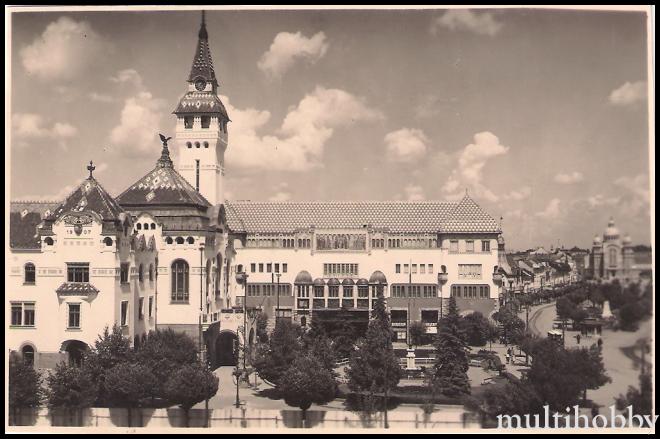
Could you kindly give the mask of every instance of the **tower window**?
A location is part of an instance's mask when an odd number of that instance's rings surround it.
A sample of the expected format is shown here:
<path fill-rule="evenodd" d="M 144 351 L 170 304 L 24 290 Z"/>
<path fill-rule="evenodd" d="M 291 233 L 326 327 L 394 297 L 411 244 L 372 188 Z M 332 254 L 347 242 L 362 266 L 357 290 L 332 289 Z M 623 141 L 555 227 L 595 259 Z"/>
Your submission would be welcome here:
<path fill-rule="evenodd" d="M 203 129 L 207 129 L 210 127 L 210 123 L 211 119 L 210 116 L 202 116 L 201 119 L 201 126 Z"/>
<path fill-rule="evenodd" d="M 196 190 L 199 191 L 200 187 L 200 161 L 198 158 L 196 161 Z"/>
<path fill-rule="evenodd" d="M 196 148 L 200 148 L 200 143 L 199 142 L 195 142 L 195 146 Z"/>
<path fill-rule="evenodd" d="M 192 143 L 190 142 L 186 142 L 186 145 L 189 149 L 192 148 Z"/>
<path fill-rule="evenodd" d="M 185 116 L 184 119 L 184 128 L 187 129 L 192 129 L 193 127 L 194 118 L 191 116 Z"/>
<path fill-rule="evenodd" d="M 203 141 L 203 144 L 204 148 L 208 148 L 209 147 L 209 143 L 205 141 L 204 143 Z"/>

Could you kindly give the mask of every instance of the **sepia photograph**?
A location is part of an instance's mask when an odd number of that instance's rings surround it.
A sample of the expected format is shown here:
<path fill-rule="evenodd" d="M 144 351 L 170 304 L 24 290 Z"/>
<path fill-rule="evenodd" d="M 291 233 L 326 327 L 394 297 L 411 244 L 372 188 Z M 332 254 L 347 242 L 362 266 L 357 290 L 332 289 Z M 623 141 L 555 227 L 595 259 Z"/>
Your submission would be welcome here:
<path fill-rule="evenodd" d="M 188 434 L 391 433 L 655 433 L 654 108 L 654 7 L 650 6 L 166 6 L 5 6 L 5 433 L 184 433 Z"/>

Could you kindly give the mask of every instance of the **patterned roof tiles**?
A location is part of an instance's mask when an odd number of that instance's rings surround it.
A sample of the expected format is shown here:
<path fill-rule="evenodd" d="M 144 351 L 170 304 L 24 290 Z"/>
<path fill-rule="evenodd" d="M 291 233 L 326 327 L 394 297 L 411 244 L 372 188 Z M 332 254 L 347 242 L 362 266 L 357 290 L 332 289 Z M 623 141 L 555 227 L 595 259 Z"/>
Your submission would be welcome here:
<path fill-rule="evenodd" d="M 225 119 L 229 120 L 228 114 L 224 105 L 216 94 L 212 92 L 204 92 L 190 91 L 182 96 L 176 108 L 173 112 L 174 114 L 185 113 L 202 113 L 206 114 L 211 113 L 220 113 Z"/>
<path fill-rule="evenodd" d="M 38 225 L 42 222 L 42 215 L 38 212 L 28 212 L 24 214 L 20 212 L 10 212 L 10 247 L 14 249 L 38 249 L 41 247 L 37 229 Z"/>
<path fill-rule="evenodd" d="M 250 233 L 292 233 L 297 230 L 313 227 L 324 229 L 361 229 L 367 227 L 386 230 L 393 233 L 436 233 L 440 231 L 453 232 L 499 232 L 499 225 L 471 200 L 463 200 L 459 203 L 428 201 L 405 202 L 401 201 L 372 201 L 310 202 L 261 202 L 239 201 L 226 202 L 228 224 L 231 230 Z"/>
<path fill-rule="evenodd" d="M 85 283 L 65 282 L 57 288 L 56 293 L 60 295 L 75 295 L 84 296 L 94 294 L 96 294 L 100 291 L 90 283 Z"/>
<path fill-rule="evenodd" d="M 96 179 L 90 176 L 79 185 L 52 214 L 54 218 L 71 211 L 76 212 L 91 211 L 97 213 L 102 219 L 111 221 L 120 220 L 120 215 L 123 211 L 110 194 L 100 185 Z"/>

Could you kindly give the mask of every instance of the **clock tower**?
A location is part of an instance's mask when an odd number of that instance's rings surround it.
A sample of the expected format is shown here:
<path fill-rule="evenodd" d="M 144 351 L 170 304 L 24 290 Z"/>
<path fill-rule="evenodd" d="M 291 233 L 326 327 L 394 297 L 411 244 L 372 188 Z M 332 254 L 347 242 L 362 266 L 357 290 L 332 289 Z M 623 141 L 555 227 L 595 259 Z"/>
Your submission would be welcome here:
<path fill-rule="evenodd" d="M 230 120 L 223 104 L 217 95 L 219 85 L 213 66 L 205 22 L 204 12 L 202 12 L 202 20 L 198 36 L 198 41 L 188 81 L 188 88 L 173 113 L 177 116 L 176 143 L 179 153 L 178 172 L 213 205 L 224 203 L 223 183 L 224 171 L 224 155 L 228 142 L 227 124 Z"/>

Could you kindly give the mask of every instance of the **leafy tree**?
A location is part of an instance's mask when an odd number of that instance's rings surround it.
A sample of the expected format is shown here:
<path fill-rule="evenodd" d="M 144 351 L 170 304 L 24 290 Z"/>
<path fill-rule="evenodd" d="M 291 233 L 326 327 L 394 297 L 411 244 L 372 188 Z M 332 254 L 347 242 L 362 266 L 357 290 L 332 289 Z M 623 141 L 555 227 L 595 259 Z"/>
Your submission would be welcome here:
<path fill-rule="evenodd" d="M 637 415 L 652 415 L 653 405 L 652 395 L 653 393 L 653 387 L 651 374 L 647 372 L 642 372 L 639 377 L 639 389 L 632 386 L 630 386 L 625 396 L 621 394 L 616 400 L 616 407 L 620 410 L 625 410 L 628 406 L 632 406 L 633 413 Z"/>
<path fill-rule="evenodd" d="M 91 377 L 98 385 L 97 406 L 103 406 L 107 404 L 107 395 L 105 383 L 105 373 L 116 365 L 124 363 L 131 360 L 134 355 L 131 349 L 129 339 L 123 336 L 120 326 L 114 324 L 111 333 L 107 325 L 102 333 L 95 342 L 94 347 L 85 353 L 84 366 L 86 370 L 90 373 Z"/>
<path fill-rule="evenodd" d="M 572 362 L 573 371 L 580 376 L 583 387 L 583 399 L 586 403 L 587 389 L 596 389 L 612 381 L 606 374 L 606 370 L 603 361 L 601 350 L 595 344 L 588 348 L 584 348 L 570 351 Z"/>
<path fill-rule="evenodd" d="M 462 318 L 459 324 L 465 335 L 465 341 L 472 346 L 483 346 L 488 342 L 489 321 L 479 312 L 475 312 Z"/>
<path fill-rule="evenodd" d="M 644 317 L 645 313 L 645 309 L 637 301 L 627 303 L 620 308 L 619 313 L 619 317 L 620 325 L 621 329 L 629 331 L 634 331 L 638 328 L 638 324 L 640 320 Z"/>
<path fill-rule="evenodd" d="M 485 391 L 482 398 L 480 409 L 491 419 L 495 419 L 497 415 L 511 415 L 539 414 L 543 412 L 543 403 L 533 386 L 525 381 L 515 380 L 507 382 L 504 386 L 489 386 Z"/>
<path fill-rule="evenodd" d="M 349 358 L 351 354 L 355 349 L 356 341 L 356 330 L 348 321 L 343 321 L 329 334 L 328 334 L 332 341 L 333 350 L 337 359 L 342 359 Z"/>
<path fill-rule="evenodd" d="M 112 406 L 128 408 L 128 427 L 132 426 L 132 415 L 131 408 L 139 407 L 143 400 L 152 396 L 157 383 L 154 375 L 148 367 L 140 364 L 132 363 L 119 363 L 105 373 L 105 383 L 107 390 L 107 400 Z"/>
<path fill-rule="evenodd" d="M 470 393 L 470 384 L 467 376 L 468 364 L 468 354 L 469 348 L 465 342 L 460 327 L 460 319 L 455 298 L 450 297 L 447 314 L 441 321 L 438 335 L 435 344 L 436 355 L 433 374 L 431 378 L 435 387 L 444 395 L 450 397 L 456 397 Z"/>
<path fill-rule="evenodd" d="M 426 333 L 426 329 L 421 321 L 413 321 L 410 325 L 409 332 L 412 345 L 417 346 L 423 344 Z"/>
<path fill-rule="evenodd" d="M 298 356 L 280 379 L 277 389 L 283 396 L 286 403 L 291 406 L 300 408 L 302 412 L 303 424 L 306 420 L 306 412 L 312 403 L 323 404 L 330 402 L 335 398 L 337 390 L 337 386 L 333 375 L 324 365 L 321 361 L 312 354 L 308 353 Z"/>
<path fill-rule="evenodd" d="M 157 384 L 153 394 L 159 397 L 164 397 L 164 393 L 163 386 L 171 375 L 182 366 L 194 364 L 198 363 L 197 356 L 197 346 L 191 337 L 182 332 L 177 332 L 169 328 L 164 330 L 150 331 L 144 343 L 141 344 L 136 354 L 136 362 L 149 368 L 155 376 Z"/>
<path fill-rule="evenodd" d="M 335 369 L 336 365 L 336 360 L 331 341 L 325 333 L 325 332 L 316 333 L 316 334 L 310 331 L 303 338 L 303 350 L 318 359 L 321 365 L 334 376 L 336 375 Z"/>
<path fill-rule="evenodd" d="M 571 319 L 575 305 L 568 297 L 560 297 L 556 302 L 556 312 L 558 317 L 562 320 L 567 320 Z"/>
<path fill-rule="evenodd" d="M 189 410 L 196 404 L 212 397 L 217 393 L 219 385 L 219 379 L 208 368 L 197 363 L 193 363 L 177 368 L 168 379 L 164 386 L 164 392 L 168 401 L 179 406 L 184 410 L 185 418 L 185 426 L 189 427 Z"/>
<path fill-rule="evenodd" d="M 525 322 L 521 319 L 518 316 L 508 309 L 501 309 L 493 315 L 494 320 L 498 322 L 502 326 L 503 336 L 506 343 L 516 343 L 524 336 Z"/>
<path fill-rule="evenodd" d="M 91 375 L 86 369 L 68 365 L 64 362 L 57 365 L 54 371 L 49 374 L 46 380 L 48 385 L 47 396 L 48 408 L 54 408 L 81 409 L 93 406 L 97 396 L 98 387 Z"/>
<path fill-rule="evenodd" d="M 399 383 L 402 373 L 398 357 L 395 355 L 392 344 L 392 332 L 389 317 L 385 308 L 385 301 L 383 295 L 379 294 L 374 306 L 365 337 L 358 344 L 357 349 L 352 352 L 346 372 L 348 379 L 348 386 L 351 390 L 360 394 L 359 398 L 362 403 L 362 410 L 370 414 L 370 403 L 374 401 L 376 396 L 383 394 L 387 399 L 387 393 Z"/>
<path fill-rule="evenodd" d="M 9 367 L 9 392 L 8 401 L 9 407 L 15 419 L 19 409 L 37 407 L 40 405 L 43 394 L 41 385 L 42 379 L 32 366 L 27 364 L 21 359 L 10 358 Z"/>
<path fill-rule="evenodd" d="M 277 385 L 280 379 L 293 362 L 299 352 L 302 348 L 298 337 L 299 327 L 290 321 L 286 320 L 278 320 L 269 338 L 268 343 L 258 347 L 255 357 L 254 366 L 257 371 L 262 378 Z"/>
<path fill-rule="evenodd" d="M 263 343 L 267 342 L 268 338 L 267 328 L 268 324 L 268 315 L 263 312 L 259 312 L 256 318 L 256 332 L 259 342 Z"/>

